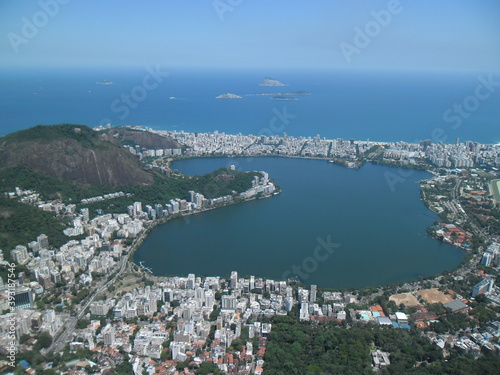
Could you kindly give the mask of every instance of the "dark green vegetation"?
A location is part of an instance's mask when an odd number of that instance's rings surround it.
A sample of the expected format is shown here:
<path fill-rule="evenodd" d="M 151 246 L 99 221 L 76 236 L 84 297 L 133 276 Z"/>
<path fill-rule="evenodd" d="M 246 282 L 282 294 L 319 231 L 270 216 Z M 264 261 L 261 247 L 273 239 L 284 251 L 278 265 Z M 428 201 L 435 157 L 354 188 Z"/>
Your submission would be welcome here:
<path fill-rule="evenodd" d="M 223 373 L 215 364 L 211 363 L 204 363 L 200 365 L 200 367 L 196 370 L 196 374 L 205 375 L 211 374 L 216 375 L 222 375 Z"/>
<path fill-rule="evenodd" d="M 66 125 L 40 126 L 16 132 L 0 138 L 0 165 L 7 168 L 19 166 L 25 166 L 49 176 L 63 178 L 74 181 L 81 185 L 104 185 L 111 186 L 134 185 L 148 185 L 153 183 L 153 174 L 145 168 L 139 160 L 121 146 L 119 142 L 108 135 L 94 131 L 86 126 L 64 124 Z"/>
<path fill-rule="evenodd" d="M 15 201 L 0 194 L 0 248 L 7 252 L 19 244 L 25 244 L 36 239 L 36 237 L 43 233 L 47 235 L 51 245 L 59 246 L 68 241 L 67 237 L 62 233 L 63 225 L 60 221 L 56 219 L 53 213 L 43 211 L 35 207 Z"/>
<path fill-rule="evenodd" d="M 251 187 L 251 181 L 257 173 L 249 172 L 234 171 L 223 168 L 202 176 L 189 177 L 181 175 L 171 177 L 155 174 L 153 184 L 144 186 L 132 185 L 113 187 L 99 185 L 83 186 L 65 179 L 48 176 L 24 166 L 19 166 L 10 168 L 0 168 L 0 192 L 13 192 L 15 187 L 33 190 L 41 194 L 42 199 L 58 199 L 67 204 L 72 203 L 79 205 L 81 199 L 119 191 L 132 194 L 131 196 L 102 201 L 98 203 L 82 205 L 92 210 L 101 209 L 106 212 L 117 213 L 125 213 L 127 206 L 136 201 L 140 201 L 144 204 L 168 203 L 170 199 L 178 198 L 185 199 L 189 196 L 188 192 L 192 190 L 203 194 L 207 198 L 212 198 L 230 194 L 234 191 L 241 192 Z"/>
<path fill-rule="evenodd" d="M 27 361 L 31 367 L 35 370 L 37 374 L 54 374 L 66 373 L 70 370 L 79 369 L 86 370 L 88 374 L 99 369 L 91 366 L 81 367 L 66 365 L 75 360 L 93 360 L 98 363 L 98 360 L 93 352 L 87 349 L 78 350 L 73 352 L 69 351 L 69 343 L 65 348 L 63 352 L 56 353 L 50 352 L 43 354 L 39 349 L 45 347 L 37 343 L 33 346 L 32 350 L 29 350 L 16 354 L 16 362 L 18 363 L 23 360 Z M 120 375 L 134 375 L 131 363 L 128 360 L 128 356 L 125 352 L 121 351 L 117 356 L 117 363 L 112 372 L 109 373 Z M 35 337 L 45 345 L 50 345 L 51 339 L 49 335 L 42 333 Z M 26 374 L 25 368 L 19 365 L 14 370 L 10 367 L 5 367 L 5 371 L 13 371 L 14 374 Z M 44 367 L 48 362 L 52 362 L 52 368 L 44 369 Z"/>
<path fill-rule="evenodd" d="M 425 184 L 421 187 L 421 195 L 428 207 L 436 212 L 439 206 L 441 210 L 440 215 L 445 222 L 461 222 L 461 227 L 476 235 L 466 242 L 475 250 L 484 245 L 488 238 L 480 234 L 481 231 L 485 233 L 496 234 L 500 233 L 500 209 L 491 196 L 489 191 L 492 175 L 484 171 L 473 174 L 467 171 L 463 171 L 459 174 L 450 175 L 445 179 L 440 181 L 432 180 L 432 186 Z M 467 214 L 463 216 L 460 211 L 456 212 L 443 204 L 443 201 L 452 201 L 458 197 L 460 204 Z M 431 228 L 431 233 L 434 234 L 437 228 Z"/>
<path fill-rule="evenodd" d="M 500 357 L 493 355 L 486 355 L 476 360 L 471 356 L 459 354 L 452 349 L 450 357 L 445 360 L 440 349 L 421 336 L 419 331 L 414 330 L 410 331 L 376 326 L 354 326 L 350 328 L 333 324 L 319 325 L 300 323 L 289 317 L 275 318 L 265 357 L 265 374 L 281 375 L 346 374 L 372 374 L 370 351 L 377 349 L 390 353 L 391 365 L 381 371 L 381 374 L 486 374 L 497 373 L 500 362 Z"/>
<path fill-rule="evenodd" d="M 62 125 L 54 125 L 50 126 L 40 125 L 34 127 L 9 134 L 1 138 L 2 146 L 12 144 L 33 142 L 49 144 L 49 143 L 60 140 L 74 140 L 81 144 L 83 147 L 90 148 L 99 147 L 100 143 L 94 131 L 86 126 L 78 125 L 60 124 Z"/>
<path fill-rule="evenodd" d="M 368 374 L 372 373 L 370 358 L 370 343 L 372 339 L 372 334 L 369 330 L 355 329 L 348 330 L 334 325 L 326 325 L 316 328 L 308 324 L 302 324 L 289 317 L 275 318 L 265 357 L 265 375 L 285 375 L 332 374 L 336 373 L 349 374 Z"/>
<path fill-rule="evenodd" d="M 500 233 L 500 209 L 492 200 L 481 198 L 465 197 L 461 197 L 460 202 L 462 206 L 469 214 L 470 219 L 474 225 L 475 224 L 487 230 L 491 233 Z"/>
<path fill-rule="evenodd" d="M 0 192 L 13 192 L 16 186 L 22 189 L 31 189 L 41 194 L 42 199 L 54 200 L 55 199 L 61 200 L 66 203 L 78 203 L 81 199 L 116 191 L 119 189 L 99 185 L 93 186 L 83 186 L 69 180 L 61 178 L 49 176 L 25 166 L 17 166 L 8 168 L 0 168 Z"/>

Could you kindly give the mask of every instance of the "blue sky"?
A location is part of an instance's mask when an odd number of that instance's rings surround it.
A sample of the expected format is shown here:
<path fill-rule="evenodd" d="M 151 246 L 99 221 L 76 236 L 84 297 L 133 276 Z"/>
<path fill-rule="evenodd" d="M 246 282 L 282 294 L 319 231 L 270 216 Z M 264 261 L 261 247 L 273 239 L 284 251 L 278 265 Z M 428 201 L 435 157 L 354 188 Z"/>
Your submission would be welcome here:
<path fill-rule="evenodd" d="M 475 1 L 465 0 L 378 1 L 316 0 L 158 0 L 142 1 L 120 0 L 52 0 L 26 1 L 0 0 L 0 67 L 19 66 L 104 66 L 159 64 L 175 67 L 349 69 L 382 69 L 499 71 L 500 67 L 500 2 L 496 0 Z M 385 16 L 384 21 L 376 20 L 375 12 Z M 53 4 L 46 11 L 41 4 Z M 359 30 L 366 35 L 360 37 Z"/>

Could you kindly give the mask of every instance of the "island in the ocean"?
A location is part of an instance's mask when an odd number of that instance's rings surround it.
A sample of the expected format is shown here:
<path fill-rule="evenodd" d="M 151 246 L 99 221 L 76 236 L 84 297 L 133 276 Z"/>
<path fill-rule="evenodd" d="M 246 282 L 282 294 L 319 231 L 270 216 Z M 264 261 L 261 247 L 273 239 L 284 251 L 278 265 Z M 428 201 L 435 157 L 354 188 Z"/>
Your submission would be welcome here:
<path fill-rule="evenodd" d="M 279 81 L 269 77 L 265 77 L 261 82 L 259 85 L 260 86 L 285 86 L 285 84 Z"/>
<path fill-rule="evenodd" d="M 258 94 L 255 95 L 262 96 L 284 96 L 282 95 L 289 96 L 302 96 L 311 95 L 311 93 L 307 91 L 301 90 L 298 91 L 286 92 L 262 93 Z"/>
<path fill-rule="evenodd" d="M 240 99 L 243 97 L 238 95 L 230 93 L 225 93 L 215 97 L 218 99 Z"/>
<path fill-rule="evenodd" d="M 113 83 L 113 82 L 105 80 L 104 81 L 100 81 L 96 82 L 96 84 L 103 85 L 112 85 Z"/>
<path fill-rule="evenodd" d="M 294 101 L 298 100 L 297 98 L 288 96 L 281 95 L 277 95 L 270 98 L 272 100 L 292 101 Z"/>

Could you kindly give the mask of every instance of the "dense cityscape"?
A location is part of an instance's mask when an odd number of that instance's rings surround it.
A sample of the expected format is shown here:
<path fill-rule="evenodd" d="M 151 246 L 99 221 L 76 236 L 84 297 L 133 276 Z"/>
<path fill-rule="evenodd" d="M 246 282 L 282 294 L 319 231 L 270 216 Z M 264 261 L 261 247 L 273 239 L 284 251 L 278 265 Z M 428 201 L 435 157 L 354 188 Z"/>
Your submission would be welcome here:
<path fill-rule="evenodd" d="M 131 257 L 153 226 L 171 219 L 259 197 L 271 197 L 279 192 L 265 171 L 254 177 L 250 188 L 244 192 L 209 199 L 194 191 L 189 191 L 189 199 L 172 199 L 168 203 L 136 202 L 123 213 L 92 212 L 85 206 L 93 203 L 133 196 L 127 191 L 112 191 L 104 195 L 84 198 L 77 203 L 43 199 L 38 192 L 20 187 L 5 193 L 8 198 L 66 218 L 68 242 L 56 249 L 45 234 L 0 254 L 3 266 L 9 269 L 8 282 L 2 280 L 0 306 L 4 314 L 0 316 L 0 349 L 7 359 L 2 365 L 7 369 L 19 355 L 37 350 L 44 355 L 52 354 L 53 361 L 22 360 L 15 365 L 30 373 L 52 370 L 62 372 L 77 368 L 80 374 L 102 374 L 130 365 L 135 374 L 187 374 L 204 373 L 265 374 L 268 345 L 277 318 L 289 316 L 313 324 L 336 324 L 344 330 L 359 325 L 376 326 L 418 332 L 441 350 L 443 358 L 457 352 L 479 358 L 486 353 L 500 353 L 500 324 L 499 320 L 500 290 L 494 283 L 500 264 L 499 238 L 492 229 L 499 219 L 491 213 L 498 205 L 494 193 L 500 158 L 500 146 L 484 145 L 471 142 L 453 144 L 364 142 L 283 136 L 255 136 L 157 131 L 148 131 L 176 140 L 181 147 L 153 150 L 140 147 L 123 146 L 153 168 L 170 173 L 170 163 L 174 158 L 220 156 L 288 156 L 326 159 L 353 168 L 372 162 L 431 170 L 435 177 L 421 182 L 421 195 L 428 207 L 440 215 L 443 221 L 428 229 L 434 237 L 466 250 L 470 254 L 455 272 L 404 284 L 356 290 L 331 291 L 303 285 L 296 276 L 287 280 L 271 280 L 253 276 L 240 276 L 236 269 L 231 275 L 158 277 L 145 265 L 131 263 Z M 377 346 L 371 352 L 372 369 L 377 370 L 389 366 L 393 353 Z"/>
<path fill-rule="evenodd" d="M 361 156 L 373 153 L 380 148 L 381 157 L 387 161 L 396 161 L 413 166 L 425 161 L 438 167 L 455 168 L 466 168 L 487 166 L 500 167 L 500 145 L 485 145 L 469 141 L 461 144 L 458 138 L 454 144 L 448 144 L 441 142 L 434 143 L 430 140 L 423 140 L 418 143 L 396 142 L 377 142 L 336 139 L 328 140 L 317 135 L 313 137 L 294 137 L 286 135 L 267 135 L 267 131 L 261 136 L 247 135 L 231 135 L 217 132 L 211 133 L 189 133 L 173 131 L 154 131 L 150 128 L 149 131 L 171 137 L 188 148 L 184 151 L 184 156 L 215 156 L 219 155 L 234 156 L 286 156 L 319 158 L 344 159 L 348 162 L 355 162 Z"/>

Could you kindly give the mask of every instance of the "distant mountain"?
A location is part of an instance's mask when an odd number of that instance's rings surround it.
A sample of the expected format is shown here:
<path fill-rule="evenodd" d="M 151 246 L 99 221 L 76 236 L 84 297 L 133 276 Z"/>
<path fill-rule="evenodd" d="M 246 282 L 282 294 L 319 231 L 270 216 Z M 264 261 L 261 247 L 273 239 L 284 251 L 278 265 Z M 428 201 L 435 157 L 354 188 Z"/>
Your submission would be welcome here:
<path fill-rule="evenodd" d="M 62 178 L 74 181 L 81 185 L 101 185 L 114 186 L 137 185 L 149 185 L 153 183 L 154 177 L 153 173 L 145 169 L 139 160 L 108 135 L 93 130 L 85 126 L 64 124 L 48 126 L 40 125 L 35 127 L 10 134 L 0 138 L 0 168 L 5 167 L 25 166 L 49 176 Z"/>

